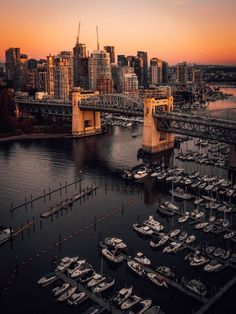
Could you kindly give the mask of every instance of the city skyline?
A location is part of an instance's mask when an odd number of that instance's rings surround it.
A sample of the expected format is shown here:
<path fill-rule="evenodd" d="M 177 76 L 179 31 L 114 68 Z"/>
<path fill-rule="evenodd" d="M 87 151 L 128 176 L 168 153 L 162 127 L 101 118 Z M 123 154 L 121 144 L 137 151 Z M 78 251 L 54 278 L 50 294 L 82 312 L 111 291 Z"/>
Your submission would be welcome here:
<path fill-rule="evenodd" d="M 135 55 L 138 50 L 147 51 L 149 60 L 154 57 L 162 58 L 172 65 L 185 60 L 192 63 L 236 65 L 236 59 L 235 55 L 236 45 L 234 38 L 236 27 L 234 20 L 234 14 L 236 7 L 236 2 L 232 0 L 223 1 L 217 0 L 198 1 L 194 0 L 170 0 L 166 1 L 158 0 L 136 1 L 132 0 L 126 1 L 103 0 L 98 2 L 94 0 L 84 2 L 71 0 L 69 4 L 64 0 L 59 1 L 51 0 L 49 4 L 44 0 L 37 4 L 33 3 L 28 0 L 14 0 L 14 5 L 10 3 L 5 3 L 0 6 L 4 15 L 1 19 L 1 27 L 5 32 L 1 34 L 0 53 L 0 61 L 5 61 L 5 50 L 11 47 L 20 47 L 22 52 L 27 54 L 31 58 L 42 59 L 50 54 L 54 55 L 63 50 L 72 51 L 76 40 L 78 24 L 81 20 L 80 42 L 85 44 L 90 53 L 96 49 L 96 25 L 99 25 L 99 34 L 100 48 L 107 45 L 115 46 L 116 54 Z"/>

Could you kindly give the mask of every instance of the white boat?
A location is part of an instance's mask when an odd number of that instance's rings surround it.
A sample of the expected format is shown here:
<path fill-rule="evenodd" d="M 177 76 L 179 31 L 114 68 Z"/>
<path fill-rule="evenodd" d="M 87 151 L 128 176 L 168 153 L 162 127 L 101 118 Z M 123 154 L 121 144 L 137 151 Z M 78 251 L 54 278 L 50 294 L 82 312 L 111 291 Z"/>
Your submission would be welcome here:
<path fill-rule="evenodd" d="M 193 266 L 200 266 L 207 263 L 208 261 L 209 263 L 209 259 L 205 258 L 205 257 L 198 254 L 195 254 L 191 261 L 190 260 L 190 265 Z"/>
<path fill-rule="evenodd" d="M 210 223 L 204 227 L 203 230 L 206 234 L 207 233 L 211 232 L 214 226 L 214 225 Z"/>
<path fill-rule="evenodd" d="M 52 288 L 52 292 L 54 296 L 58 296 L 67 290 L 70 286 L 70 285 L 69 283 L 65 283 L 60 286 L 56 287 L 53 289 Z"/>
<path fill-rule="evenodd" d="M 164 244 L 168 241 L 169 237 L 169 236 L 163 233 L 160 233 L 159 237 L 158 239 L 154 239 L 150 240 L 150 246 L 154 248 L 158 247 Z"/>
<path fill-rule="evenodd" d="M 134 306 L 132 308 L 129 312 L 129 314 L 142 314 L 151 306 L 152 302 L 152 300 L 150 299 L 145 299 L 147 300 L 143 300 L 139 302 Z"/>
<path fill-rule="evenodd" d="M 196 240 L 196 236 L 192 235 L 191 235 L 187 237 L 185 241 L 187 243 L 185 244 L 190 244 L 194 242 Z"/>
<path fill-rule="evenodd" d="M 109 237 L 105 238 L 104 242 L 106 245 L 110 245 L 116 248 L 117 249 L 121 250 L 125 250 L 127 249 L 127 245 L 123 242 L 123 240 L 117 237 Z"/>
<path fill-rule="evenodd" d="M 148 271 L 147 276 L 151 282 L 158 286 L 168 288 L 165 277 L 163 275 L 156 273 L 149 272 Z"/>
<path fill-rule="evenodd" d="M 192 198 L 192 195 L 186 192 L 184 192 L 184 190 L 178 187 L 176 189 L 172 191 L 172 190 L 169 191 L 171 195 L 172 195 L 177 198 L 183 200 L 188 200 Z"/>
<path fill-rule="evenodd" d="M 74 293 L 67 301 L 69 305 L 77 306 L 79 304 L 83 302 L 83 300 L 86 300 L 87 299 L 86 294 L 85 292 L 82 292 L 78 293 Z"/>
<path fill-rule="evenodd" d="M 189 218 L 190 217 L 189 212 L 186 212 L 183 216 L 179 217 L 178 220 L 179 223 L 183 223 L 187 221 Z"/>
<path fill-rule="evenodd" d="M 115 279 L 111 279 L 113 280 L 108 281 L 110 280 L 106 280 L 102 282 L 97 285 L 92 289 L 93 293 L 98 293 L 106 290 L 115 284 Z"/>
<path fill-rule="evenodd" d="M 37 285 L 40 285 L 44 287 L 56 281 L 57 279 L 57 277 L 54 272 L 51 272 L 46 274 L 41 278 L 39 279 L 37 283 L 39 284 Z"/>
<path fill-rule="evenodd" d="M 92 276 L 94 277 L 87 283 L 87 287 L 90 288 L 91 288 L 105 280 L 106 278 L 100 274 L 96 273 Z"/>
<path fill-rule="evenodd" d="M 129 260 L 127 263 L 128 267 L 134 271 L 135 273 L 141 277 L 143 277 L 145 274 L 145 272 L 142 266 L 137 262 L 133 260 Z"/>
<path fill-rule="evenodd" d="M 214 259 L 212 259 L 208 264 L 204 266 L 204 271 L 209 272 L 215 271 L 220 269 L 222 266 L 222 264 L 216 260 Z"/>
<path fill-rule="evenodd" d="M 83 275 L 88 273 L 92 270 L 93 270 L 92 266 L 90 264 L 86 264 L 86 263 L 80 266 L 80 267 L 76 269 L 70 274 L 71 278 L 77 278 Z"/>
<path fill-rule="evenodd" d="M 181 247 L 182 243 L 176 242 L 171 242 L 170 245 L 166 246 L 163 250 L 162 252 L 165 253 L 170 253 L 174 252 L 173 253 L 175 252 Z"/>
<path fill-rule="evenodd" d="M 119 306 L 130 296 L 133 290 L 133 289 L 132 285 L 131 287 L 125 288 L 123 288 L 116 293 L 112 298 L 112 303 Z"/>
<path fill-rule="evenodd" d="M 141 300 L 141 298 L 136 295 L 130 295 L 121 305 L 121 310 L 127 310 L 133 306 Z"/>
<path fill-rule="evenodd" d="M 186 231 L 182 231 L 179 235 L 178 237 L 178 241 L 183 242 L 185 240 L 187 240 L 185 239 L 189 236 L 188 235 Z"/>
<path fill-rule="evenodd" d="M 166 208 L 171 210 L 174 211 L 178 212 L 179 210 L 178 206 L 177 206 L 171 202 L 170 201 L 166 201 L 163 203 Z"/>
<path fill-rule="evenodd" d="M 146 265 L 150 265 L 151 263 L 150 259 L 147 258 L 142 252 L 138 252 L 134 258 L 134 260 L 141 264 Z"/>
<path fill-rule="evenodd" d="M 198 223 L 195 225 L 195 229 L 202 229 L 206 227 L 209 223 L 210 222 L 200 222 L 202 223 Z"/>
<path fill-rule="evenodd" d="M 153 230 L 148 227 L 147 225 L 141 224 L 133 224 L 133 228 L 139 233 L 143 235 L 151 236 L 153 234 Z"/>
<path fill-rule="evenodd" d="M 223 235 L 224 239 L 230 239 L 236 235 L 236 232 L 233 231 L 225 234 L 224 233 L 224 237 Z"/>
<path fill-rule="evenodd" d="M 120 253 L 116 250 L 111 251 L 106 248 L 103 248 L 101 252 L 104 257 L 105 257 L 112 262 L 117 263 L 118 263 L 122 262 L 124 258 L 123 257 Z"/>
<path fill-rule="evenodd" d="M 158 266 L 160 267 L 156 268 L 156 271 L 166 276 L 171 277 L 175 277 L 175 274 L 174 273 L 169 267 L 165 266 Z"/>
<path fill-rule="evenodd" d="M 170 238 L 172 238 L 178 235 L 181 231 L 180 229 L 175 229 L 171 231 L 170 232 L 169 234 Z"/>
<path fill-rule="evenodd" d="M 69 267 L 72 263 L 77 261 L 79 257 L 77 256 L 71 258 L 70 257 L 66 257 L 62 258 L 60 263 L 57 267 L 56 270 L 63 272 L 64 271 Z"/>
<path fill-rule="evenodd" d="M 185 286 L 185 287 L 194 292 L 200 295 L 205 296 L 207 293 L 207 289 L 206 287 L 202 282 L 195 279 L 190 279 L 192 280 L 183 280 L 183 282 Z"/>
<path fill-rule="evenodd" d="M 139 169 L 134 175 L 134 179 L 138 180 L 144 178 L 148 175 L 148 172 L 146 167 L 143 167 Z"/>
<path fill-rule="evenodd" d="M 149 216 L 149 218 L 143 222 L 143 224 L 148 226 L 148 227 L 154 231 L 157 231 L 158 232 L 164 229 L 164 226 L 160 224 L 160 222 L 156 220 L 155 220 L 153 216 Z"/>
<path fill-rule="evenodd" d="M 57 297 L 57 301 L 62 302 L 63 302 L 70 298 L 75 292 L 77 288 L 75 287 L 73 287 L 67 291 L 58 298 Z"/>
<path fill-rule="evenodd" d="M 0 226 L 0 245 L 4 243 L 9 240 L 11 236 L 11 232 L 14 232 L 9 228 L 7 228 L 3 226 Z"/>

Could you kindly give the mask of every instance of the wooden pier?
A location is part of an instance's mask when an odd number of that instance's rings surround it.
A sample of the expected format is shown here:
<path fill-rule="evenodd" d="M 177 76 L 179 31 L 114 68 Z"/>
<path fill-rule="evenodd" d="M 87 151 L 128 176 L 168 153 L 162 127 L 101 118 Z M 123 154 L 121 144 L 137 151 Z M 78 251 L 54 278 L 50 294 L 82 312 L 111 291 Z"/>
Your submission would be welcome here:
<path fill-rule="evenodd" d="M 79 193 L 75 195 L 70 197 L 64 201 L 59 204 L 57 204 L 45 212 L 40 214 L 40 217 L 43 218 L 47 218 L 55 214 L 64 209 L 68 209 L 73 203 L 88 195 L 89 195 L 94 191 L 98 189 L 98 187 L 95 183 L 95 185 L 91 185 Z"/>

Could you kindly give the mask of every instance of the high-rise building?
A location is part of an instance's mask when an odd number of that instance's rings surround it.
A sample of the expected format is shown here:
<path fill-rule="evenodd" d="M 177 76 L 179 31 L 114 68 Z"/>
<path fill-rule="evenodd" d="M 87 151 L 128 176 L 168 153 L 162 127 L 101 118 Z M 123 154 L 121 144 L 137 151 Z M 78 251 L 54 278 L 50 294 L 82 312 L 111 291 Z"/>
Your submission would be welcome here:
<path fill-rule="evenodd" d="M 55 57 L 50 55 L 48 56 L 47 57 L 47 92 L 49 96 L 54 97 L 54 59 Z"/>
<path fill-rule="evenodd" d="M 150 81 L 150 85 L 158 85 L 162 84 L 163 80 L 163 71 L 162 64 L 163 64 L 161 59 L 156 58 L 152 58 L 150 61 L 149 76 Z"/>
<path fill-rule="evenodd" d="M 138 51 L 137 54 L 137 56 L 140 60 L 140 72 L 138 77 L 140 86 L 147 87 L 148 87 L 148 59 L 147 52 L 142 51 Z"/>
<path fill-rule="evenodd" d="M 134 69 L 134 73 L 136 74 L 138 79 L 139 87 L 144 85 L 141 85 L 141 59 L 136 56 L 127 56 L 128 64 L 128 66 L 133 68 Z"/>
<path fill-rule="evenodd" d="M 183 62 L 176 65 L 176 80 L 178 83 L 182 83 L 191 82 L 194 80 L 193 73 L 194 73 L 194 69 L 192 65 L 190 64 L 185 63 L 187 62 Z"/>
<path fill-rule="evenodd" d="M 168 79 L 169 73 L 169 67 L 167 62 L 163 61 L 162 64 L 162 78 L 163 82 L 161 83 L 166 84 L 168 84 L 169 78 Z"/>
<path fill-rule="evenodd" d="M 126 66 L 124 67 L 120 67 L 118 70 L 118 82 L 117 86 L 118 92 L 134 92 L 138 91 L 138 80 L 137 76 L 134 72 L 134 69 L 131 67 Z"/>
<path fill-rule="evenodd" d="M 115 63 L 115 47 L 113 46 L 104 46 L 104 50 L 108 53 L 109 53 L 110 57 L 110 62 L 111 64 Z"/>
<path fill-rule="evenodd" d="M 119 67 L 128 66 L 128 60 L 126 56 L 124 55 L 118 55 L 117 58 L 118 61 L 117 62 Z"/>
<path fill-rule="evenodd" d="M 88 77 L 88 59 L 86 51 L 86 46 L 83 44 L 78 42 L 77 38 L 77 42 L 73 50 L 73 64 L 74 82 L 74 86 L 77 87 L 81 87 L 81 88 L 86 90 L 89 88 Z"/>
<path fill-rule="evenodd" d="M 102 93 L 109 93 L 113 92 L 113 82 L 111 78 L 111 68 L 109 52 L 108 54 L 106 51 L 97 50 L 92 52 L 90 57 L 89 60 L 89 87 L 91 90 L 98 91 Z"/>

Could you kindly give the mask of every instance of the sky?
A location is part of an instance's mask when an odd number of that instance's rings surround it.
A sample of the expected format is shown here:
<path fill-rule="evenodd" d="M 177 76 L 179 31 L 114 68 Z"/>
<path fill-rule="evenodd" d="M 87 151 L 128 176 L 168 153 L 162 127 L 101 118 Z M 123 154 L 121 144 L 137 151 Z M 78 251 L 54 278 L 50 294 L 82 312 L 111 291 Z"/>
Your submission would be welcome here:
<path fill-rule="evenodd" d="M 217 64 L 236 65 L 236 0 L 39 0 L 9 0 L 0 2 L 0 60 L 5 61 L 5 50 L 10 47 L 20 47 L 22 53 L 27 54 L 29 58 L 44 58 L 50 54 L 56 54 L 63 50 L 71 50 L 75 44 L 79 20 L 81 23 L 80 42 L 86 44 L 87 50 L 91 52 L 96 49 L 96 24 L 99 28 L 99 38 L 100 48 L 106 45 L 115 45 L 116 54 L 135 55 L 138 50 L 147 51 L 149 58 L 155 57 L 160 58 L 172 64 L 184 61 L 205 64 Z"/>

